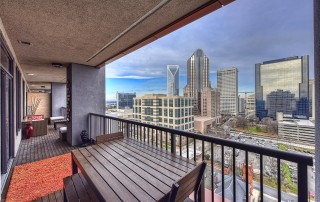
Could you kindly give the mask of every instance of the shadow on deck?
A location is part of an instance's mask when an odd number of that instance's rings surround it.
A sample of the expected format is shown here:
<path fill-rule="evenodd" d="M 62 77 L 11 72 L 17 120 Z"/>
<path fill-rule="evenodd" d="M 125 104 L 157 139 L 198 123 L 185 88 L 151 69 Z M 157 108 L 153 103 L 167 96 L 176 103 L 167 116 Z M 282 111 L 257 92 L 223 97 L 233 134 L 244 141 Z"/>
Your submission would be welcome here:
<path fill-rule="evenodd" d="M 17 154 L 15 160 L 14 166 L 15 164 L 15 166 L 33 162 L 45 159 L 64 154 L 68 153 L 72 150 L 77 148 L 78 147 L 71 146 L 65 141 L 61 141 L 59 138 L 59 130 L 55 130 L 52 126 L 48 126 L 48 134 L 44 136 L 39 136 L 28 139 L 26 139 L 22 140 Z"/>

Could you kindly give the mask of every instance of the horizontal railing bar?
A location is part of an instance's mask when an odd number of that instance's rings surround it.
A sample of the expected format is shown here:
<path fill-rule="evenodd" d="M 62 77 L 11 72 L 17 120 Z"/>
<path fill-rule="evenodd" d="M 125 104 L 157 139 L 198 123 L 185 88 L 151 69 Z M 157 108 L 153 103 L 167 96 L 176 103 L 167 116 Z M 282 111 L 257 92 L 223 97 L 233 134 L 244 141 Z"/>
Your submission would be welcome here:
<path fill-rule="evenodd" d="M 166 132 L 190 138 L 196 138 L 196 139 L 221 145 L 251 152 L 256 153 L 263 155 L 281 159 L 293 162 L 300 163 L 310 166 L 314 165 L 312 157 L 307 155 L 288 152 L 283 151 L 270 148 L 262 147 L 250 144 L 236 142 L 215 137 L 184 131 L 163 127 L 155 125 L 148 124 L 136 121 L 114 117 L 99 114 L 91 113 L 89 115 L 101 117 L 105 117 L 111 119 L 125 122 L 142 126 L 157 130 L 160 130 Z"/>

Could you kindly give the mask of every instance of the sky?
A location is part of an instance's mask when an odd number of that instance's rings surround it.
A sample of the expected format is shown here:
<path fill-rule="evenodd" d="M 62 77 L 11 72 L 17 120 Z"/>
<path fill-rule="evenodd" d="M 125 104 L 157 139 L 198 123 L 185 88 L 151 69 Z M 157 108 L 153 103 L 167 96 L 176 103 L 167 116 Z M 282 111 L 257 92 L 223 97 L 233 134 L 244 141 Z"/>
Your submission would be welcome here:
<path fill-rule="evenodd" d="M 295 56 L 309 55 L 309 75 L 312 79 L 314 73 L 313 20 L 313 0 L 237 0 L 217 10 L 125 56 L 111 63 L 106 66 L 106 100 L 115 100 L 116 92 L 136 92 L 138 97 L 148 93 L 166 93 L 166 65 L 171 64 L 178 64 L 180 68 L 180 95 L 183 95 L 183 88 L 187 82 L 186 76 L 187 72 L 187 61 L 198 48 L 202 49 L 209 58 L 210 70 L 210 78 L 212 87 L 217 87 L 216 71 L 221 68 L 232 67 L 237 67 L 239 71 L 238 76 L 239 91 L 254 91 L 255 75 L 255 64 L 265 61 Z"/>

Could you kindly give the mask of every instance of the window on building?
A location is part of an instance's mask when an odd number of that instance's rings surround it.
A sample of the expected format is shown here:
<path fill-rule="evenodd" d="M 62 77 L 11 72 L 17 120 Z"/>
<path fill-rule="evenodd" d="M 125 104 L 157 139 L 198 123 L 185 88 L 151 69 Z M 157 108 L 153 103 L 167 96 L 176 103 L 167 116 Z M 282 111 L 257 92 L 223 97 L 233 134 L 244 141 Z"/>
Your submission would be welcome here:
<path fill-rule="evenodd" d="M 169 109 L 169 117 L 173 117 L 173 109 Z"/>
<path fill-rule="evenodd" d="M 169 99 L 169 107 L 173 107 L 173 99 Z"/>

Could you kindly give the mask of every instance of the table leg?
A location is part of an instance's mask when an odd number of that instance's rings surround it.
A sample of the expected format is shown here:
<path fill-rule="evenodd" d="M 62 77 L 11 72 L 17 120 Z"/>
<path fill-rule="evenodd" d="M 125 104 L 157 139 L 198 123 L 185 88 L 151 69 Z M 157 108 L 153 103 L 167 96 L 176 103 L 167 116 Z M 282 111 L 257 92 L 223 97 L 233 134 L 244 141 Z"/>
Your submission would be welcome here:
<path fill-rule="evenodd" d="M 205 202 L 205 180 L 203 179 L 200 185 L 200 191 L 198 192 L 198 196 L 199 202 Z"/>
<path fill-rule="evenodd" d="M 78 168 L 74 160 L 72 158 L 72 174 L 74 174 L 78 173 Z"/>

